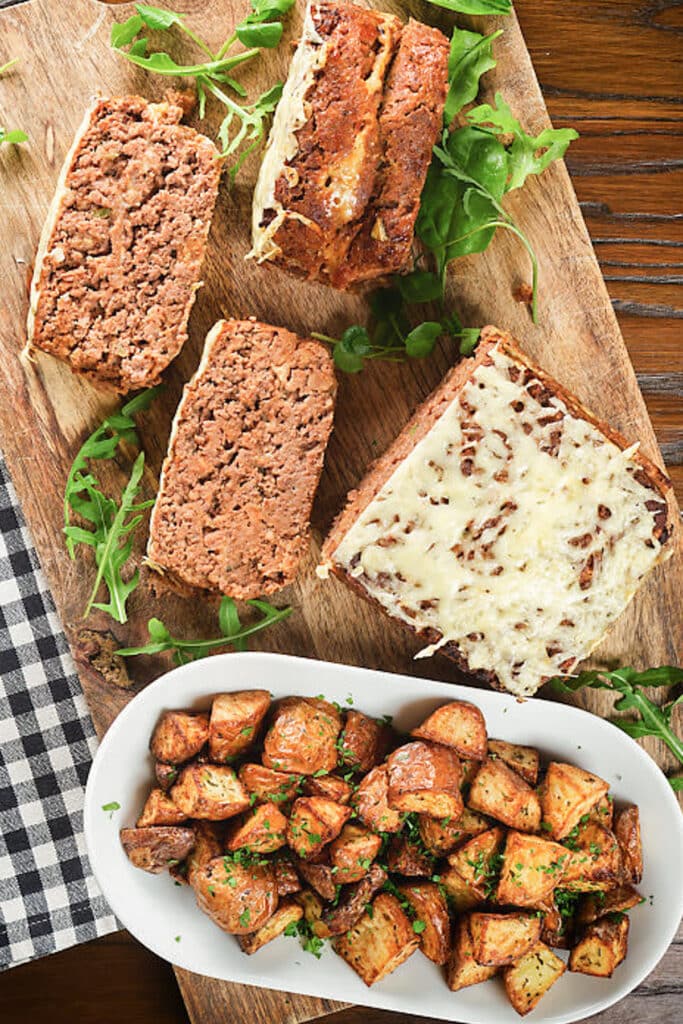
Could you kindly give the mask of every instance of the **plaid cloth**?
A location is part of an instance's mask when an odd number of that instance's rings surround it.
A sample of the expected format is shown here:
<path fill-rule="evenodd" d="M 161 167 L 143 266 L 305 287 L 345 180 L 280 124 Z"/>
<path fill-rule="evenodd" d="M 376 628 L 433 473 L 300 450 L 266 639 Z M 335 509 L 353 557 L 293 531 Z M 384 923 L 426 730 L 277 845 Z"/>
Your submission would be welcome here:
<path fill-rule="evenodd" d="M 96 743 L 93 728 L 60 622 L 0 454 L 0 970 L 109 933 L 118 927 L 92 876 L 85 851 L 82 814 L 84 789 Z"/>

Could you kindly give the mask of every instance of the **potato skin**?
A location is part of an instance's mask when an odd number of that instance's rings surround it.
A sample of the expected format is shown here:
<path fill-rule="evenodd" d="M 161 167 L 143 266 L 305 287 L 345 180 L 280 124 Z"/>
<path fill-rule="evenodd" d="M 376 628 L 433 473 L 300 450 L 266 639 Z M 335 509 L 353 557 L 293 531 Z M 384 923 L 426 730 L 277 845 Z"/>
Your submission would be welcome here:
<path fill-rule="evenodd" d="M 499 757 L 504 763 L 518 774 L 532 787 L 537 785 L 540 761 L 539 752 L 535 748 L 489 738 L 488 745 L 489 756 Z"/>
<path fill-rule="evenodd" d="M 254 954 L 266 944 L 281 935 L 289 925 L 301 919 L 303 912 L 302 907 L 292 899 L 282 900 L 276 910 L 260 929 L 245 935 L 239 935 L 238 941 L 242 951 L 249 955 Z"/>
<path fill-rule="evenodd" d="M 416 919 L 424 922 L 425 927 L 420 936 L 420 947 L 425 956 L 438 965 L 446 964 L 450 948 L 450 933 L 451 929 L 447 903 L 437 885 L 432 882 L 422 881 L 403 884 L 397 887 L 403 898 L 407 899 L 414 911 Z"/>
<path fill-rule="evenodd" d="M 338 836 L 343 826 L 351 815 L 351 809 L 324 797 L 301 797 L 294 802 L 287 827 L 287 843 L 302 860 L 310 860 L 324 846 Z"/>
<path fill-rule="evenodd" d="M 351 785 L 343 779 L 332 774 L 315 777 L 306 777 L 303 786 L 303 792 L 309 796 L 323 796 L 342 804 L 348 804 L 353 792 Z"/>
<path fill-rule="evenodd" d="M 435 819 L 425 815 L 419 815 L 419 827 L 421 839 L 428 850 L 437 857 L 452 852 L 458 845 L 472 837 L 486 831 L 491 827 L 491 823 L 488 819 L 466 807 L 458 818 Z"/>
<path fill-rule="evenodd" d="M 224 845 L 223 828 L 221 824 L 209 821 L 196 821 L 194 825 L 195 835 L 195 845 L 187 859 L 186 881 L 192 886 L 197 872 L 208 863 L 222 854 Z"/>
<path fill-rule="evenodd" d="M 402 827 L 402 820 L 398 811 L 390 807 L 388 801 L 388 768 L 386 764 L 376 766 L 363 778 L 356 792 L 352 798 L 351 803 L 363 824 L 377 832 L 399 832 Z"/>
<path fill-rule="evenodd" d="M 415 729 L 410 734 L 415 737 L 452 747 L 460 757 L 482 760 L 487 756 L 487 734 L 484 716 L 477 706 L 467 701 L 453 701 L 437 709 Z"/>
<path fill-rule="evenodd" d="M 331 935 L 343 934 L 356 924 L 375 894 L 383 885 L 387 878 L 386 872 L 378 864 L 373 864 L 365 876 L 361 880 L 345 889 L 337 906 L 323 910 L 322 919 L 327 926 Z"/>
<path fill-rule="evenodd" d="M 383 761 L 394 740 L 394 733 L 389 725 L 381 724 L 359 711 L 351 710 L 346 713 L 344 729 L 340 741 L 340 764 L 359 773 L 366 773 L 372 768 Z"/>
<path fill-rule="evenodd" d="M 357 881 L 364 877 L 371 863 L 378 854 L 382 844 L 381 837 L 364 827 L 348 822 L 343 828 L 340 834 L 329 846 L 330 865 L 336 869 L 336 880 L 341 884 Z"/>
<path fill-rule="evenodd" d="M 297 872 L 290 854 L 288 852 L 274 858 L 272 862 L 278 894 L 281 897 L 300 892 L 302 887 Z"/>
<path fill-rule="evenodd" d="M 196 756 L 208 741 L 209 733 L 209 717 L 207 713 L 197 713 L 170 710 L 163 713 L 154 730 L 150 743 L 150 749 L 156 760 L 173 765 L 181 764 Z"/>
<path fill-rule="evenodd" d="M 232 769 L 226 766 L 219 766 L 208 764 L 191 764 L 183 770 L 170 792 L 172 800 L 188 817 L 211 820 L 223 820 L 234 816 L 249 808 L 249 797 Z"/>
<path fill-rule="evenodd" d="M 494 976 L 498 971 L 497 966 L 485 966 L 477 964 L 474 958 L 469 923 L 469 915 L 463 915 L 456 918 L 453 943 L 447 965 L 447 983 L 450 991 L 458 991 L 463 988 L 483 982 Z"/>
<path fill-rule="evenodd" d="M 634 885 L 641 882 L 643 870 L 643 860 L 640 825 L 639 808 L 635 805 L 631 805 L 615 813 L 614 832 L 622 855 L 623 871 L 623 878 Z"/>
<path fill-rule="evenodd" d="M 158 874 L 167 869 L 170 862 L 182 860 L 190 854 L 196 840 L 193 829 L 174 826 L 159 826 L 142 828 L 128 828 L 120 830 L 120 841 L 128 858 L 134 866 L 150 873 Z"/>
<path fill-rule="evenodd" d="M 504 831 L 502 827 L 496 826 L 474 837 L 447 857 L 448 863 L 473 890 L 479 897 L 479 901 L 483 902 L 487 897 L 487 889 L 490 882 L 489 873 L 494 856 L 499 852 L 504 840 Z"/>
<path fill-rule="evenodd" d="M 187 820 L 187 816 L 161 788 L 153 788 L 150 793 L 135 826 L 139 828 L 154 825 L 173 825 L 180 824 Z"/>
<path fill-rule="evenodd" d="M 251 794 L 256 794 L 256 803 L 265 802 L 273 802 L 277 804 L 287 803 L 295 798 L 298 793 L 303 777 L 297 774 L 285 772 L 279 772 L 256 763 L 245 763 L 239 768 L 238 777 L 245 789 Z"/>
<path fill-rule="evenodd" d="M 435 818 L 458 817 L 463 811 L 463 802 L 460 790 L 461 780 L 460 762 L 454 751 L 444 746 L 417 740 L 401 746 L 387 758 L 388 778 L 388 805 L 398 811 L 423 813 Z"/>
<path fill-rule="evenodd" d="M 470 931 L 474 958 L 480 964 L 487 966 L 502 966 L 511 964 L 531 950 L 540 940 L 542 923 L 540 918 L 528 914 L 514 913 L 500 914 L 475 912 L 470 915 Z"/>
<path fill-rule="evenodd" d="M 589 813 L 592 809 L 608 792 L 608 784 L 597 776 L 573 765 L 550 761 L 541 790 L 541 804 L 543 821 L 548 830 L 549 838 L 557 840 L 564 838 L 579 822 L 583 815 Z"/>
<path fill-rule="evenodd" d="M 411 923 L 395 897 L 383 891 L 372 902 L 372 917 L 365 911 L 355 925 L 334 941 L 335 949 L 369 987 L 393 971 L 413 953 L 419 944 L 418 936 L 414 933 Z"/>
<path fill-rule="evenodd" d="M 525 781 L 502 760 L 489 758 L 483 762 L 472 782 L 468 799 L 468 806 L 473 810 L 486 814 L 519 831 L 535 832 L 539 830 L 541 818 L 541 806 L 538 796 Z"/>
<path fill-rule="evenodd" d="M 619 919 L 601 918 L 586 927 L 582 937 L 571 952 L 569 962 L 569 971 L 586 974 L 597 977 L 610 977 L 626 956 L 628 947 L 629 919 L 627 915 L 623 915 Z"/>
<path fill-rule="evenodd" d="M 540 941 L 534 948 L 512 965 L 503 968 L 503 979 L 507 995 L 513 1007 L 520 1016 L 524 1016 L 534 1008 L 545 994 L 566 970 L 566 964 Z"/>
<path fill-rule="evenodd" d="M 545 910 L 555 888 L 563 885 L 563 876 L 569 861 L 570 850 L 548 839 L 514 831 L 509 831 L 507 838 L 496 898 L 498 903 Z"/>
<path fill-rule="evenodd" d="M 391 841 L 387 850 L 387 866 L 390 872 L 406 876 L 427 877 L 433 873 L 434 859 L 423 852 L 419 846 L 404 836 L 394 836 Z"/>
<path fill-rule="evenodd" d="M 312 775 L 319 771 L 332 771 L 337 765 L 337 753 L 336 742 L 342 726 L 341 714 L 333 706 L 322 699 L 291 697 L 282 700 L 276 707 L 272 722 L 265 737 L 262 760 L 265 767 L 306 775 Z"/>
<path fill-rule="evenodd" d="M 269 708 L 271 700 L 270 693 L 265 690 L 247 690 L 221 694 L 215 698 L 212 705 L 209 723 L 209 752 L 211 760 L 222 764 L 247 750 L 255 741 L 260 726 Z"/>
<path fill-rule="evenodd" d="M 195 873 L 192 885 L 198 905 L 222 930 L 232 934 L 243 935 L 260 929 L 275 911 L 278 904 L 277 886 L 271 865 L 254 864 L 247 866 L 231 861 L 225 857 L 219 857 L 208 862 Z"/>
<path fill-rule="evenodd" d="M 620 849 L 613 833 L 589 820 L 579 831 L 565 869 L 561 886 L 572 891 L 584 892 L 608 890 L 616 887 L 622 877 L 622 861 Z"/>
<path fill-rule="evenodd" d="M 605 893 L 589 894 L 582 898 L 577 911 L 576 918 L 577 924 L 583 925 L 589 924 L 602 917 L 617 912 L 625 912 L 640 904 L 644 899 L 637 890 L 630 885 L 622 885 Z"/>
<path fill-rule="evenodd" d="M 326 902 L 334 900 L 337 885 L 336 876 L 329 863 L 312 863 L 299 859 L 296 865 L 296 869 L 301 878 Z"/>
<path fill-rule="evenodd" d="M 251 852 L 265 855 L 274 852 L 284 846 L 286 842 L 285 836 L 287 825 L 287 820 L 277 806 L 272 803 L 263 803 L 246 815 L 244 820 L 231 831 L 226 847 L 230 852 L 247 847 Z"/>

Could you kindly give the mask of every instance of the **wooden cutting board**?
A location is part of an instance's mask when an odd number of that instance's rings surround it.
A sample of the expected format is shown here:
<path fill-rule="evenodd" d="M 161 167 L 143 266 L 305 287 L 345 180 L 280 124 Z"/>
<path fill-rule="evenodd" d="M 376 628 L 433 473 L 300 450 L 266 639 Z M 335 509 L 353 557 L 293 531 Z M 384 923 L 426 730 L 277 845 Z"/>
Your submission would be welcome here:
<path fill-rule="evenodd" d="M 35 0 L 0 14 L 0 65 L 15 55 L 22 59 L 16 72 L 0 80 L 0 120 L 28 131 L 30 145 L 0 150 L 0 361 L 4 381 L 0 413 L 0 442 L 80 668 L 84 689 L 100 736 L 137 688 L 170 667 L 164 659 L 139 659 L 130 664 L 130 689 L 106 682 L 82 662 L 82 611 L 93 576 L 88 557 L 70 562 L 61 537 L 63 482 L 82 440 L 117 403 L 74 378 L 64 366 L 44 356 L 28 369 L 17 357 L 24 340 L 28 279 L 40 230 L 63 157 L 90 95 L 135 92 L 159 99 L 165 86 L 115 55 L 108 46 L 110 24 L 131 14 L 132 4 L 109 8 L 92 0 Z M 655 439 L 565 167 L 557 165 L 505 201 L 535 246 L 541 265 L 540 325 L 532 326 L 525 308 L 514 301 L 512 291 L 530 276 L 525 256 L 513 238 L 500 233 L 486 253 L 452 266 L 449 297 L 467 325 L 493 322 L 512 331 L 531 355 L 628 437 L 640 438 L 647 453 L 658 459 Z M 402 365 L 379 365 L 341 381 L 335 430 L 314 512 L 314 540 L 298 582 L 280 597 L 297 611 L 285 624 L 255 639 L 255 647 L 444 679 L 457 679 L 453 667 L 442 658 L 414 663 L 415 642 L 334 582 L 320 583 L 313 573 L 320 541 L 346 494 L 455 360 L 455 348 L 445 344 L 430 360 Z M 145 416 L 140 433 L 147 456 L 146 496 L 153 496 L 172 416 L 183 384 L 197 365 L 205 332 L 220 315 L 251 315 L 296 329 L 334 334 L 365 315 L 363 302 L 247 264 L 250 199 L 259 159 L 249 161 L 232 192 L 224 189 L 218 203 L 204 275 L 205 284 L 192 315 L 190 339 L 168 374 L 165 392 Z M 683 643 L 679 596 L 683 585 L 683 561 L 678 537 L 675 558 L 654 574 L 597 653 L 595 661 L 646 665 L 680 660 Z M 179 971 L 177 976 L 192 1020 L 208 1024 L 230 1021 L 301 1022 L 332 1011 L 342 1004 L 217 982 Z M 497 45 L 498 68 L 486 77 L 487 100 L 500 89 L 530 131 L 544 128 L 548 117 L 519 27 L 514 19 L 470 19 L 473 27 L 506 28 Z M 120 643 L 144 642 L 148 616 L 156 614 L 181 635 L 210 635 L 215 629 L 215 607 L 174 597 L 156 600 L 143 584 L 130 602 L 131 621 L 123 627 L 93 615 L 87 628 L 111 629 Z M 238 0 L 176 0 L 175 9 L 190 12 L 193 26 L 217 48 L 244 11 Z M 290 39 L 297 39 L 301 12 L 291 19 L 280 49 L 245 70 L 243 80 L 254 94 L 286 75 Z M 412 0 L 404 5 L 388 2 L 381 6 L 449 27 L 452 21 L 436 9 Z M 129 453 L 122 453 L 119 467 L 104 467 L 102 482 L 116 494 L 130 465 Z M 578 695 L 575 701 L 598 713 L 609 714 L 611 701 L 604 693 Z M 666 766 L 665 751 L 652 741 L 648 749 Z M 180 59 L 188 55 L 179 43 L 173 51 Z"/>

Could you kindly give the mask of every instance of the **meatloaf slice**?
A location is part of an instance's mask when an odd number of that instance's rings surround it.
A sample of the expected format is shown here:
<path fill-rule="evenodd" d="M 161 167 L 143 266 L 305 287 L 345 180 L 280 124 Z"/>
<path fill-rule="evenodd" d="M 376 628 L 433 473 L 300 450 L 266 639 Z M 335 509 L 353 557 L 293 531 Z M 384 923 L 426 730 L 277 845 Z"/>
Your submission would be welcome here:
<path fill-rule="evenodd" d="M 484 330 L 476 356 L 463 361 L 452 370 L 348 500 L 325 543 L 319 575 L 333 573 L 415 631 L 428 646 L 419 654 L 428 656 L 440 648 L 468 672 L 518 695 L 533 694 L 547 677 L 571 672 L 596 646 L 633 597 L 648 572 L 672 553 L 673 517 L 666 497 L 671 485 L 662 472 L 622 436 L 584 408 L 570 393 L 523 354 L 509 335 L 490 326 Z"/>
<path fill-rule="evenodd" d="M 188 316 L 194 301 L 219 182 L 220 166 L 217 149 L 207 137 L 179 123 L 184 110 L 172 99 L 154 105 L 137 96 L 98 100 L 88 111 L 65 162 L 42 236 L 32 280 L 27 350 L 39 349 L 65 360 L 75 372 L 123 393 L 155 384 L 186 341 Z"/>
<path fill-rule="evenodd" d="M 326 348 L 314 341 L 302 341 L 285 329 L 250 321 L 219 321 L 208 334 L 200 366 L 185 390 L 176 415 L 151 522 L 147 556 L 151 567 L 164 574 L 172 585 L 227 594 L 244 599 L 268 594 L 292 582 L 307 544 L 311 508 L 332 426 L 336 386 L 332 362 Z"/>

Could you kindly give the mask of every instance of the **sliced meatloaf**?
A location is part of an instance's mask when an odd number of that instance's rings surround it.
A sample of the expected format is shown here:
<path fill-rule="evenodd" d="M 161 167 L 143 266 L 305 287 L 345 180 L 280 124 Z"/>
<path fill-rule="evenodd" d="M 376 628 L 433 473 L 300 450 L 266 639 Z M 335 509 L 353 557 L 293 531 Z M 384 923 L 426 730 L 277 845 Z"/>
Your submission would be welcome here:
<path fill-rule="evenodd" d="M 325 0 L 312 0 L 307 7 L 303 31 L 275 117 L 254 195 L 252 258 L 277 264 L 298 276 L 339 287 L 406 269 L 420 194 L 441 123 L 447 83 L 448 41 L 441 33 L 413 21 L 405 28 L 397 18 L 354 5 Z M 365 232 L 368 239 L 352 254 L 350 273 L 344 269 L 355 239 Z M 371 269 L 360 268 L 367 258 Z"/>
<path fill-rule="evenodd" d="M 308 541 L 310 512 L 332 426 L 336 388 L 333 364 L 326 348 L 315 341 L 299 340 L 291 331 L 250 321 L 219 321 L 208 334 L 200 366 L 185 390 L 177 411 L 150 526 L 147 562 L 177 587 L 222 593 L 245 599 L 274 592 L 292 581 Z"/>
<path fill-rule="evenodd" d="M 32 282 L 28 328 L 28 350 L 39 349 L 65 360 L 73 371 L 123 393 L 158 383 L 162 372 L 181 349 L 187 337 L 187 323 L 199 283 L 199 276 L 219 183 L 220 161 L 212 141 L 180 122 L 184 109 L 172 99 L 154 105 L 135 95 L 97 101 L 87 113 L 63 167 L 53 202 L 43 231 Z"/>
<path fill-rule="evenodd" d="M 349 499 L 325 543 L 319 575 L 333 573 L 418 633 L 427 645 L 418 657 L 441 649 L 467 671 L 518 695 L 532 694 L 548 677 L 572 671 L 594 648 L 631 599 L 649 571 L 670 555 L 673 523 L 667 499 L 669 480 L 638 449 L 588 411 L 566 390 L 522 353 L 510 336 L 491 327 L 485 329 L 476 355 L 452 370 Z"/>

